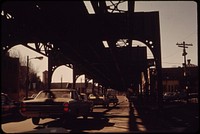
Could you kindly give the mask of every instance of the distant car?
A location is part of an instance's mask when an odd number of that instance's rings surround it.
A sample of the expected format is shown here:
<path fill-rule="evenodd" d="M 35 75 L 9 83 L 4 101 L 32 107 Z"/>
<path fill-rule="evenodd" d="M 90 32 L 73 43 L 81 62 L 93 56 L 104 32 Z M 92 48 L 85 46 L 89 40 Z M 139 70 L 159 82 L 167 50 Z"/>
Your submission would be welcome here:
<path fill-rule="evenodd" d="M 187 99 L 187 93 L 182 91 L 183 92 L 177 92 L 177 99 L 179 100 L 183 100 Z"/>
<path fill-rule="evenodd" d="M 133 102 L 133 101 L 137 100 L 139 95 L 135 93 L 134 93 L 128 96 L 128 98 L 129 102 Z"/>
<path fill-rule="evenodd" d="M 198 93 L 189 93 L 188 96 L 190 98 L 198 98 Z"/>
<path fill-rule="evenodd" d="M 5 116 L 13 114 L 18 114 L 19 112 L 19 102 L 15 101 L 10 99 L 7 94 L 3 93 L 1 93 L 1 110 L 2 116 Z"/>
<path fill-rule="evenodd" d="M 93 106 L 89 103 L 85 101 L 83 101 L 75 89 L 49 89 L 51 90 L 46 90 L 40 91 L 34 99 L 30 100 L 26 100 L 22 101 L 20 108 L 20 111 L 23 116 L 32 118 L 32 122 L 33 124 L 38 125 L 40 120 L 40 118 L 60 118 L 66 120 L 70 119 L 71 117 L 75 118 L 79 116 L 83 116 L 85 118 L 92 112 Z"/>
<path fill-rule="evenodd" d="M 108 95 L 109 103 L 113 103 L 115 106 L 117 104 L 119 100 L 118 99 L 116 95 Z"/>
<path fill-rule="evenodd" d="M 92 103 L 94 102 L 88 99 L 87 94 L 83 93 L 80 93 L 80 96 L 83 102 L 84 101 L 86 103 L 88 103 L 91 107 L 91 111 L 93 111 L 93 106 L 94 104 Z"/>
<path fill-rule="evenodd" d="M 173 101 L 179 98 L 178 97 L 178 96 L 176 92 L 165 92 L 163 95 L 163 101 L 168 102 Z"/>
<path fill-rule="evenodd" d="M 90 94 L 88 97 L 89 100 L 93 102 L 94 105 L 103 105 L 105 107 L 109 107 L 109 101 L 107 97 L 104 97 L 106 96 L 102 94 L 98 95 Z"/>

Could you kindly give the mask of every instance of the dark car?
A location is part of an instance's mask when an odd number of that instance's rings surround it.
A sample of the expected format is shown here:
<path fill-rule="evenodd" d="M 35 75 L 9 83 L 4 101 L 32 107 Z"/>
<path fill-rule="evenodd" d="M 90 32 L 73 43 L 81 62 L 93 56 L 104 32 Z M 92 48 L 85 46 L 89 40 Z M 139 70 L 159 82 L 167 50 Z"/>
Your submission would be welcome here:
<path fill-rule="evenodd" d="M 168 102 L 176 100 L 178 97 L 177 92 L 165 92 L 163 95 L 163 100 L 164 102 Z"/>
<path fill-rule="evenodd" d="M 91 94 L 88 96 L 88 100 L 92 101 L 94 105 L 103 105 L 105 107 L 109 107 L 109 101 L 108 99 L 105 95 L 101 94 L 99 95 L 95 94 L 97 95 Z"/>
<path fill-rule="evenodd" d="M 30 100 L 24 100 L 21 104 L 20 111 L 23 116 L 30 117 L 32 118 L 32 122 L 36 125 L 39 124 L 40 118 L 60 118 L 65 120 L 69 119 L 73 117 L 74 118 L 80 116 L 86 117 L 89 116 L 90 112 L 92 112 L 93 107 L 90 102 L 89 104 L 87 101 L 83 101 L 75 89 L 49 89 L 51 90 L 46 90 L 40 91 L 36 97 L 34 99 Z"/>
<path fill-rule="evenodd" d="M 93 111 L 93 105 L 94 107 L 93 101 L 89 100 L 87 94 L 83 93 L 80 93 L 80 96 L 83 102 L 88 103 L 91 107 L 91 111 Z"/>
<path fill-rule="evenodd" d="M 113 103 L 115 106 L 117 104 L 119 100 L 118 99 L 116 95 L 108 95 L 109 103 Z"/>
<path fill-rule="evenodd" d="M 1 93 L 1 108 L 2 116 L 5 116 L 13 114 L 18 114 L 19 112 L 19 102 L 13 100 L 9 98 L 7 94 L 3 93 Z"/>
<path fill-rule="evenodd" d="M 187 93 L 182 91 L 183 92 L 177 92 L 177 99 L 180 100 L 186 100 L 187 98 Z"/>

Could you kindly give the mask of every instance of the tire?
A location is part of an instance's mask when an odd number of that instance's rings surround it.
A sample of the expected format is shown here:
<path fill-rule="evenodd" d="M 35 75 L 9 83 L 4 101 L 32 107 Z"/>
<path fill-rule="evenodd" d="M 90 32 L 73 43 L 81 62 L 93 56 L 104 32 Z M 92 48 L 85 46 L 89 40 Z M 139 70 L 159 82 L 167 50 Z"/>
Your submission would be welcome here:
<path fill-rule="evenodd" d="M 102 106 L 105 108 L 107 108 L 107 105 L 105 104 Z"/>
<path fill-rule="evenodd" d="M 109 108 L 109 104 L 104 104 L 105 109 L 106 108 Z"/>
<path fill-rule="evenodd" d="M 32 118 L 32 122 L 34 125 L 38 125 L 40 120 L 40 118 L 38 117 L 34 117 Z"/>
<path fill-rule="evenodd" d="M 66 115 L 62 117 L 61 116 L 61 120 L 62 124 L 70 124 L 76 120 L 76 116 L 72 115 Z"/>

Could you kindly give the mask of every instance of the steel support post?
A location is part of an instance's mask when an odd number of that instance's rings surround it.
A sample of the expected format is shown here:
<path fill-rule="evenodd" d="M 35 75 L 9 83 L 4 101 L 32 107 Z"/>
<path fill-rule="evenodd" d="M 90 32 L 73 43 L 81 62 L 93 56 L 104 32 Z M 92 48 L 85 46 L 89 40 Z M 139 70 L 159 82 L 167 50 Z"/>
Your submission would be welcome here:
<path fill-rule="evenodd" d="M 28 98 L 29 86 L 29 56 L 27 56 L 27 65 L 26 78 L 26 98 L 25 96 L 26 100 Z"/>
<path fill-rule="evenodd" d="M 77 66 L 73 65 L 73 83 L 72 88 L 75 89 L 76 87 L 76 78 L 77 74 L 76 67 Z"/>
<path fill-rule="evenodd" d="M 157 67 L 157 81 L 158 95 L 158 105 L 159 109 L 162 109 L 163 107 L 163 94 L 162 79 L 162 74 L 161 65 L 157 65 L 156 69 Z"/>
<path fill-rule="evenodd" d="M 52 70 L 52 63 L 53 57 L 52 59 L 53 54 L 52 56 L 52 52 L 50 49 L 48 52 L 48 90 L 52 89 L 51 88 L 51 84 L 52 74 L 53 73 Z"/>

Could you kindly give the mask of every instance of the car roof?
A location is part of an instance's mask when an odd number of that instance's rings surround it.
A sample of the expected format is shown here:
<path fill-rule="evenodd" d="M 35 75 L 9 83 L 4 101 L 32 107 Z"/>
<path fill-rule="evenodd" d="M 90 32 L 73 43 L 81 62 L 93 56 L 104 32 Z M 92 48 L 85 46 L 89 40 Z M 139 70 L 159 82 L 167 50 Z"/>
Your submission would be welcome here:
<path fill-rule="evenodd" d="M 43 90 L 46 91 L 77 91 L 74 89 L 51 89 L 49 90 Z"/>
<path fill-rule="evenodd" d="M 79 94 L 82 95 L 86 95 L 88 94 L 82 93 Z"/>

